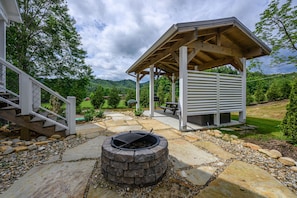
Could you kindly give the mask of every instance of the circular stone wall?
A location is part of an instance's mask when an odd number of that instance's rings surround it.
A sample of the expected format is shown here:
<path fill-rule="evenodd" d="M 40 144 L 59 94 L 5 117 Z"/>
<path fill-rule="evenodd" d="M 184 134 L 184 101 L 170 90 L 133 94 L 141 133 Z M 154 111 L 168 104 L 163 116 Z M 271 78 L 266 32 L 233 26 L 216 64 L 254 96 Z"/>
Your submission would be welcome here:
<path fill-rule="evenodd" d="M 149 148 L 136 149 L 126 150 L 128 149 L 123 150 L 116 148 L 111 145 L 112 139 L 117 136 L 108 137 L 104 142 L 102 146 L 101 163 L 101 168 L 103 175 L 107 180 L 117 184 L 129 185 L 134 186 L 142 186 L 151 185 L 157 183 L 163 176 L 167 169 L 168 155 L 168 143 L 166 139 L 162 136 L 158 136 L 160 139 L 159 143 L 153 147 Z"/>

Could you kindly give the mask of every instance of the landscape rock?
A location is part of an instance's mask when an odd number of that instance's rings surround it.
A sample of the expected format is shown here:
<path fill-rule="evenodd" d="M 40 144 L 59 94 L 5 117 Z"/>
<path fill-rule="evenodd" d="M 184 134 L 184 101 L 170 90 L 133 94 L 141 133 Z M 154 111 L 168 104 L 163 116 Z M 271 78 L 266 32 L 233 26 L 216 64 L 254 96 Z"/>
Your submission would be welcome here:
<path fill-rule="evenodd" d="M 287 166 L 296 166 L 296 164 L 295 160 L 291 159 L 293 158 L 285 157 L 280 157 L 278 160 L 283 164 Z"/>
<path fill-rule="evenodd" d="M 61 137 L 61 135 L 55 134 L 51 136 L 51 138 L 56 139 L 60 139 Z"/>
<path fill-rule="evenodd" d="M 223 137 L 223 133 L 222 132 L 218 130 L 214 130 L 214 136 L 219 138 Z"/>
<path fill-rule="evenodd" d="M 12 142 L 14 144 L 16 144 L 22 140 L 15 138 L 17 139 L 13 139 Z"/>
<path fill-rule="evenodd" d="M 33 144 L 28 146 L 28 150 L 33 150 L 37 149 L 37 145 Z"/>
<path fill-rule="evenodd" d="M 41 151 L 47 149 L 43 146 L 39 147 L 38 146 L 38 151 Z"/>
<path fill-rule="evenodd" d="M 196 169 L 183 170 L 178 172 L 180 175 L 181 176 L 185 178 L 193 184 L 196 185 L 205 185 L 209 180 L 212 176 L 216 170 L 216 168 L 208 166 L 202 166 Z"/>
<path fill-rule="evenodd" d="M 289 168 L 295 172 L 297 172 L 297 166 L 293 166 Z"/>
<path fill-rule="evenodd" d="M 14 144 L 17 146 L 24 146 L 25 144 L 26 143 L 21 141 Z"/>
<path fill-rule="evenodd" d="M 64 140 L 66 141 L 70 140 L 74 138 L 76 138 L 76 136 L 74 135 L 69 135 L 71 136 L 67 136 Z"/>
<path fill-rule="evenodd" d="M 49 141 L 43 141 L 39 142 L 36 142 L 35 145 L 45 145 L 49 143 Z"/>
<path fill-rule="evenodd" d="M 234 161 L 213 181 L 194 198 L 224 197 L 229 198 L 245 197 L 243 198 L 254 197 L 268 197 L 272 198 L 283 197 L 288 197 L 293 198 L 297 196 L 267 172 L 259 167 L 240 161 Z"/>
<path fill-rule="evenodd" d="M 207 133 L 209 135 L 214 136 L 215 135 L 214 131 L 210 130 L 207 130 L 206 134 Z"/>
<path fill-rule="evenodd" d="M 14 148 L 16 153 L 17 152 L 28 150 L 28 147 L 26 146 L 18 146 Z"/>
<path fill-rule="evenodd" d="M 235 140 L 239 139 L 238 138 L 238 136 L 234 135 L 230 135 L 231 138 Z"/>
<path fill-rule="evenodd" d="M 0 144 L 5 145 L 6 145 L 10 146 L 14 143 L 11 141 L 4 141 Z"/>
<path fill-rule="evenodd" d="M 227 141 L 231 141 L 231 138 L 229 134 L 224 134 L 222 138 L 223 140 Z"/>
<path fill-rule="evenodd" d="M 14 148 L 10 147 L 9 147 L 2 153 L 5 155 L 9 154 L 13 152 L 14 152 Z"/>
<path fill-rule="evenodd" d="M 3 152 L 9 148 L 11 146 L 4 145 L 2 146 L 0 146 L 0 152 Z"/>
<path fill-rule="evenodd" d="M 27 146 L 34 144 L 30 141 L 25 141 L 24 144 L 26 146 Z"/>
<path fill-rule="evenodd" d="M 220 130 L 225 131 L 233 132 L 234 130 L 231 128 L 220 128 Z"/>
<path fill-rule="evenodd" d="M 251 143 L 244 143 L 243 145 L 246 147 L 250 148 L 254 150 L 258 150 L 262 148 L 258 145 Z"/>
<path fill-rule="evenodd" d="M 276 159 L 282 157 L 282 155 L 279 151 L 272 149 L 274 150 L 263 149 L 259 149 L 258 151 L 267 155 L 268 156 Z"/>
<path fill-rule="evenodd" d="M 41 142 L 47 140 L 47 137 L 45 136 L 41 136 L 37 137 L 36 141 L 37 139 L 37 142 Z"/>

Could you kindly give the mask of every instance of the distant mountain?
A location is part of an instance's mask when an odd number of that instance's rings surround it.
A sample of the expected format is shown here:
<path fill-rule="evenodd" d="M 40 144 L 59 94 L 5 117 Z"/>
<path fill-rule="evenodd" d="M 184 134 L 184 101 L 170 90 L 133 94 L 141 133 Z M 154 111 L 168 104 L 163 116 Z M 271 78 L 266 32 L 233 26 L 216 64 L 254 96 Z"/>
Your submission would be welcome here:
<path fill-rule="evenodd" d="M 91 92 L 95 91 L 95 90 L 99 85 L 103 87 L 105 89 L 110 89 L 113 87 L 119 88 L 118 89 L 122 92 L 120 93 L 125 93 L 130 89 L 131 89 L 135 90 L 136 86 L 136 85 L 135 81 L 131 80 L 124 80 L 116 81 L 108 80 L 98 79 L 94 79 L 92 80 L 91 81 L 89 88 L 88 86 L 88 91 Z"/>

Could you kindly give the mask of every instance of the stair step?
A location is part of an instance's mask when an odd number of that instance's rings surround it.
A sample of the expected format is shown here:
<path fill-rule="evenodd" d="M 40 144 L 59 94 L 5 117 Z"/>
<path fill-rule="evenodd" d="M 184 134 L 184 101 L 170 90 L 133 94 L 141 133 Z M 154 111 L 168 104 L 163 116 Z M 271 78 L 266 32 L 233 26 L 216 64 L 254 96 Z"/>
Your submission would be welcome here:
<path fill-rule="evenodd" d="M 0 110 L 10 110 L 19 109 L 13 106 L 8 106 L 6 107 L 2 107 Z"/>
<path fill-rule="evenodd" d="M 5 92 L 6 93 L 2 92 L 0 93 L 0 97 L 7 98 L 9 98 L 10 94 Z"/>
<path fill-rule="evenodd" d="M 56 125 L 55 130 L 56 132 L 60 131 L 64 131 L 66 129 L 60 126 Z M 62 123 L 60 124 L 66 125 L 66 121 L 64 120 L 57 120 L 57 122 Z"/>

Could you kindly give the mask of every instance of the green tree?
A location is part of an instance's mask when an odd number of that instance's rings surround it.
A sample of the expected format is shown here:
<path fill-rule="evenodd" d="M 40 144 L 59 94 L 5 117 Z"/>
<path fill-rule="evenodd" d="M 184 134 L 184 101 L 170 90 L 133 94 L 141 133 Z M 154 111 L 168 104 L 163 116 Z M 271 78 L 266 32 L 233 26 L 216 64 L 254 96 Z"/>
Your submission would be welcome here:
<path fill-rule="evenodd" d="M 67 95 L 72 94 L 80 98 L 85 94 L 81 92 L 89 82 L 92 72 L 91 68 L 85 62 L 86 53 L 82 48 L 79 35 L 76 30 L 74 20 L 68 13 L 68 8 L 65 0 L 18 0 L 23 23 L 12 23 L 7 29 L 7 60 L 25 72 L 36 78 L 43 79 L 50 78 L 62 79 L 59 83 L 60 90 L 64 90 L 63 92 Z M 72 82 L 79 82 L 80 85 L 73 86 Z M 70 86 L 74 89 L 69 89 Z"/>
<path fill-rule="evenodd" d="M 294 83 L 293 83 L 289 99 L 290 99 L 289 103 L 287 106 L 287 112 L 281 124 L 281 128 L 283 132 L 286 136 L 290 137 L 294 143 L 297 143 L 297 79 L 295 79 Z"/>
<path fill-rule="evenodd" d="M 280 87 L 277 82 L 278 81 L 274 81 L 269 88 L 266 93 L 267 99 L 269 101 L 275 101 L 280 99 L 282 94 L 280 88 Z"/>
<path fill-rule="evenodd" d="M 127 107 L 128 106 L 127 101 L 128 103 L 128 100 L 132 99 L 136 99 L 136 94 L 135 90 L 131 89 L 130 88 L 127 92 L 125 99 L 125 103 Z"/>
<path fill-rule="evenodd" d="M 149 105 L 149 86 L 148 84 L 144 84 L 140 91 L 140 105 L 143 107 L 148 107 Z"/>
<path fill-rule="evenodd" d="M 255 92 L 255 99 L 257 103 L 261 103 L 261 102 L 265 101 L 265 93 L 263 88 L 259 83 L 259 85 L 256 91 Z"/>
<path fill-rule="evenodd" d="M 104 91 L 103 87 L 99 85 L 96 89 L 94 93 L 94 94 L 91 95 L 91 102 L 94 107 L 98 109 L 99 107 L 100 109 L 100 106 L 104 104 L 105 100 L 104 99 Z"/>
<path fill-rule="evenodd" d="M 109 95 L 108 104 L 113 108 L 117 108 L 118 105 L 121 99 L 119 95 L 119 90 L 115 87 L 113 87 L 110 91 Z"/>
<path fill-rule="evenodd" d="M 297 6 L 292 4 L 292 0 L 287 0 L 284 4 L 280 5 L 280 0 L 272 0 L 268 7 L 260 16 L 260 21 L 256 25 L 256 29 L 255 33 L 262 39 L 267 42 L 272 46 L 272 54 L 274 58 L 275 63 L 280 63 L 285 62 L 289 64 L 293 64 L 297 67 L 297 61 L 296 57 L 297 47 L 296 43 L 297 39 Z M 292 53 L 280 53 L 281 48 L 289 51 Z M 289 55 L 283 55 L 285 54 L 291 54 Z"/>

